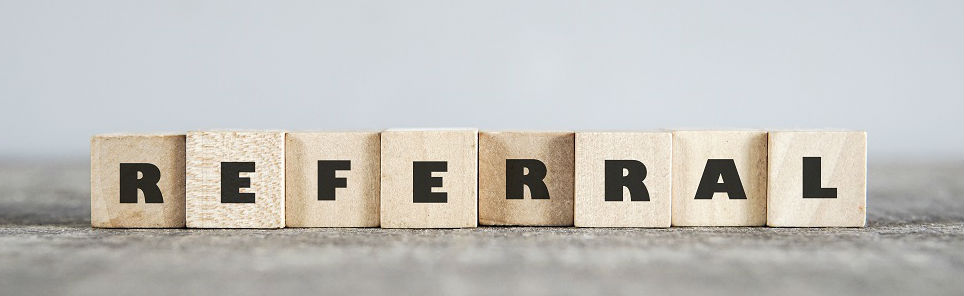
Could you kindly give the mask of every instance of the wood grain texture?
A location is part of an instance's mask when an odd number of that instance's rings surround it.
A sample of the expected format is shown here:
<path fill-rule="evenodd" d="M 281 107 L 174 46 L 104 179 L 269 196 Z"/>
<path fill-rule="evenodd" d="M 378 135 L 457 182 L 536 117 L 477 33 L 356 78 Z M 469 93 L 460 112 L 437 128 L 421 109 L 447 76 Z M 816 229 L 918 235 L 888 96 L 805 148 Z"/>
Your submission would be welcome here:
<path fill-rule="evenodd" d="M 578 227 L 669 227 L 671 223 L 672 187 L 672 132 L 577 132 L 575 138 L 575 211 L 574 224 Z M 623 190 L 623 201 L 605 201 L 605 160 L 635 160 L 644 164 L 646 169 L 644 183 L 649 194 L 650 201 L 631 201 L 630 190 Z"/>
<path fill-rule="evenodd" d="M 284 213 L 285 179 L 284 164 L 285 154 L 284 143 L 285 133 L 281 131 L 197 131 L 187 133 L 187 148 L 186 215 L 187 227 L 194 228 L 279 228 L 284 227 Z M 240 178 L 250 178 L 250 188 L 240 188 L 240 192 L 255 194 L 255 203 L 221 203 L 221 170 L 222 162 L 255 162 L 255 173 L 239 173 Z"/>
<path fill-rule="evenodd" d="M 780 227 L 864 227 L 866 223 L 867 192 L 866 187 L 866 164 L 867 134 L 862 131 L 781 131 L 770 133 L 769 144 L 769 178 L 767 222 L 769 226 Z M 803 157 L 820 157 L 821 169 L 820 183 L 822 187 L 836 188 L 837 198 L 802 198 L 803 179 L 802 175 Z"/>
<path fill-rule="evenodd" d="M 573 220 L 574 132 L 480 132 L 479 137 L 479 224 L 484 225 L 553 226 L 572 226 Z M 533 199 L 529 188 L 525 186 L 523 199 L 507 199 L 506 190 L 506 159 L 534 159 L 542 162 L 546 167 L 547 174 L 543 180 L 549 193 L 549 199 Z"/>
<path fill-rule="evenodd" d="M 766 221 L 767 159 L 767 131 L 675 131 L 674 135 L 673 154 L 673 206 L 672 226 L 764 226 Z M 699 199 L 695 198 L 708 159 L 732 159 L 735 165 L 747 199 L 732 199 L 725 193 L 718 192 L 710 199 Z"/>
<path fill-rule="evenodd" d="M 380 132 L 289 132 L 286 137 L 285 169 L 286 173 L 285 222 L 287 227 L 379 227 L 380 159 Z M 346 187 L 335 189 L 335 200 L 318 200 L 319 177 L 319 160 L 350 160 L 350 169 L 336 171 L 336 177 L 345 179 Z"/>
<path fill-rule="evenodd" d="M 477 193 L 478 177 L 478 131 L 473 129 L 455 129 L 451 130 L 388 130 L 381 133 L 381 228 L 455 228 L 476 227 L 478 220 L 478 197 Z M 433 188 L 433 192 L 447 192 L 447 203 L 413 203 L 413 161 L 447 161 L 447 171 L 434 173 L 432 177 L 439 177 L 443 179 L 441 188 Z"/>
<path fill-rule="evenodd" d="M 91 226 L 101 228 L 180 228 L 185 226 L 185 136 L 181 134 L 111 134 L 94 136 L 91 140 L 90 178 L 91 210 Z M 143 192 L 138 190 L 138 203 L 120 203 L 119 169 L 121 163 L 150 163 L 157 167 L 160 172 L 160 178 L 157 185 L 161 192 L 163 203 L 146 203 Z"/>

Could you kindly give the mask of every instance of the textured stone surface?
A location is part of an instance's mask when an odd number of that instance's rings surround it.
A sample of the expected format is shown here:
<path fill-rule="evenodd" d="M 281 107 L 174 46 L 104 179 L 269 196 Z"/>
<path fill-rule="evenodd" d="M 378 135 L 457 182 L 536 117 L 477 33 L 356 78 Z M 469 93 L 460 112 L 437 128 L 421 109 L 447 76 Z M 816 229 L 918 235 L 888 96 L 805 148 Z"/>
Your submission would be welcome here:
<path fill-rule="evenodd" d="M 0 162 L 0 286 L 4 295 L 46 295 L 50 294 L 97 295 L 104 293 L 152 295 L 213 294 L 250 295 L 284 293 L 336 295 L 340 294 L 381 293 L 477 295 L 482 294 L 646 294 L 665 293 L 814 295 L 821 294 L 916 295 L 964 295 L 964 163 L 956 160 L 934 165 L 870 165 L 868 227 L 860 229 L 823 228 L 699 227 L 652 229 L 522 227 L 483 227 L 471 229 L 303 229 L 251 230 L 173 229 L 151 230 L 92 229 L 89 225 L 89 175 L 86 161 L 61 161 L 53 162 Z"/>

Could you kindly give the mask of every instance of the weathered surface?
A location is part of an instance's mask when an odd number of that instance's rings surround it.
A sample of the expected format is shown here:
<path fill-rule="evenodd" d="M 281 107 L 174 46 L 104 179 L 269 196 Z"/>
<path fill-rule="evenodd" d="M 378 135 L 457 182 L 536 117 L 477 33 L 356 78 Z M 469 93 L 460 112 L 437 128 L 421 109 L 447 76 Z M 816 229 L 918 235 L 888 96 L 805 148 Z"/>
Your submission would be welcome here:
<path fill-rule="evenodd" d="M 671 293 L 812 295 L 825 294 L 910 295 L 964 295 L 964 163 L 958 160 L 938 165 L 872 165 L 869 172 L 869 226 L 862 229 L 688 228 L 646 229 L 506 228 L 500 227 L 447 230 L 364 229 L 193 230 L 185 229 L 151 230 L 90 229 L 89 223 L 89 176 L 87 162 L 30 163 L 0 163 L 0 289 L 4 295 L 93 294 L 139 294 L 143 295 L 216 294 L 248 295 L 286 293 L 331 295 L 368 293 L 437 294 L 622 294 Z"/>

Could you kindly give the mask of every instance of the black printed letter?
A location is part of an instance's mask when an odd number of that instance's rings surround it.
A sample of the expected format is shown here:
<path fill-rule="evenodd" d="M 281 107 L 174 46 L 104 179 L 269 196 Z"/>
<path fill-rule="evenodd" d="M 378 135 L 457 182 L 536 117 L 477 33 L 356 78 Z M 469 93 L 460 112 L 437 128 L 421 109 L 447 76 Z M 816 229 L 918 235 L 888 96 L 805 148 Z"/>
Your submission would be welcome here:
<path fill-rule="evenodd" d="M 803 198 L 837 198 L 837 188 L 821 188 L 821 157 L 803 157 Z"/>
<path fill-rule="evenodd" d="M 443 192 L 432 192 L 432 187 L 442 187 L 442 177 L 432 177 L 433 172 L 447 172 L 447 162 L 441 161 L 415 161 L 413 164 L 413 203 L 447 203 L 447 193 Z"/>
<path fill-rule="evenodd" d="M 221 162 L 221 203 L 255 203 L 255 193 L 243 193 L 239 192 L 239 188 L 249 188 L 251 184 L 250 178 L 243 178 L 239 177 L 239 172 L 255 172 L 255 162 Z"/>
<path fill-rule="evenodd" d="M 698 188 L 694 199 L 712 199 L 715 192 L 727 192 L 729 199 L 746 199 L 746 194 L 743 187 L 733 159 L 708 159 Z M 716 182 L 722 177 L 722 183 Z"/>
<path fill-rule="evenodd" d="M 120 179 L 119 189 L 120 197 L 120 203 L 138 203 L 138 197 L 137 190 L 139 189 L 143 192 L 146 203 L 163 203 L 163 199 L 162 194 L 157 184 L 160 179 L 160 171 L 155 165 L 148 163 L 120 163 L 119 179 Z M 138 179 L 138 172 L 142 174 L 142 178 Z"/>
<path fill-rule="evenodd" d="M 336 178 L 336 170 L 351 170 L 351 165 L 350 160 L 318 160 L 318 200 L 335 200 L 335 192 L 336 188 L 347 188 L 347 178 Z"/>
<path fill-rule="evenodd" d="M 547 174 L 547 169 L 544 163 L 538 160 L 532 159 L 506 159 L 506 169 L 505 173 L 506 177 L 506 199 L 524 199 L 524 194 L 525 186 L 529 187 L 532 199 L 550 199 L 549 193 L 546 185 L 543 181 Z M 524 172 L 528 168 L 528 175 Z"/>
<path fill-rule="evenodd" d="M 646 166 L 641 162 L 636 160 L 605 160 L 605 201 L 623 201 L 623 187 L 630 189 L 630 201 L 650 201 L 648 190 L 643 182 L 647 174 Z M 624 170 L 628 173 L 623 174 Z"/>

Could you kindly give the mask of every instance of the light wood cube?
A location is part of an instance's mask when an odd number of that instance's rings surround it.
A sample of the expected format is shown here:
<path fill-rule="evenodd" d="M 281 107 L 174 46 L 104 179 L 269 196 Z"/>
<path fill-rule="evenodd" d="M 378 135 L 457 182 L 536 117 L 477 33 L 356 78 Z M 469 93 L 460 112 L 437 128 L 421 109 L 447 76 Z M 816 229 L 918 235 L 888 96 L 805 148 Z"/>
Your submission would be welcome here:
<path fill-rule="evenodd" d="M 92 227 L 107 228 L 179 228 L 185 226 L 185 136 L 181 134 L 108 134 L 94 136 L 91 140 L 91 221 Z"/>
<path fill-rule="evenodd" d="M 380 136 L 379 132 L 288 132 L 286 138 L 285 169 L 286 173 L 285 222 L 287 227 L 379 227 Z"/>
<path fill-rule="evenodd" d="M 769 226 L 780 227 L 863 227 L 866 223 L 866 133 L 861 131 L 837 132 L 820 131 L 814 132 L 792 131 L 770 132 L 769 141 L 769 182 L 767 221 Z"/>
<path fill-rule="evenodd" d="M 673 154 L 673 201 L 672 226 L 762 226 L 766 224 L 767 158 L 767 131 L 678 131 L 674 133 Z"/>
<path fill-rule="evenodd" d="M 186 217 L 187 227 L 194 228 L 280 228 L 285 226 L 284 200 L 285 194 L 285 133 L 281 131 L 198 131 L 188 133 L 186 141 L 187 174 L 186 187 Z"/>
<path fill-rule="evenodd" d="M 478 197 L 477 193 L 478 177 L 478 131 L 474 129 L 453 129 L 449 130 L 386 130 L 381 135 L 381 228 L 453 228 L 476 227 L 478 219 Z"/>
<path fill-rule="evenodd" d="M 573 220 L 574 132 L 480 132 L 479 140 L 479 225 L 560 226 L 572 226 Z"/>
<path fill-rule="evenodd" d="M 667 227 L 671 226 L 672 184 L 672 132 L 578 132 L 575 137 L 575 227 Z"/>

